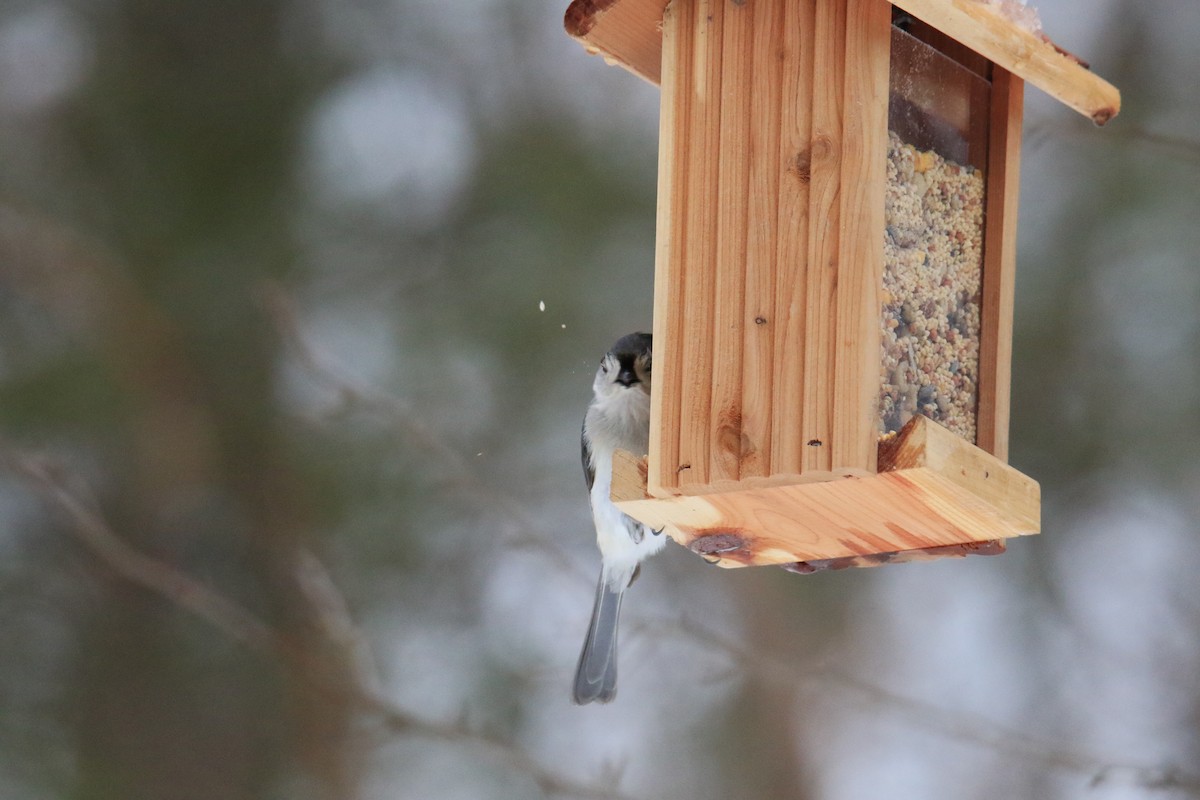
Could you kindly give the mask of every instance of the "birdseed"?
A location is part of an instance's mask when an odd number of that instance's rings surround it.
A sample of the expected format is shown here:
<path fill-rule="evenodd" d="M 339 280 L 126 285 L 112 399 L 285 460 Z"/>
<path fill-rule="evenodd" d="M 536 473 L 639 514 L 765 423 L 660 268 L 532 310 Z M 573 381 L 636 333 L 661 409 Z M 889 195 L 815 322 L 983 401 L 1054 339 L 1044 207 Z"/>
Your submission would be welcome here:
<path fill-rule="evenodd" d="M 879 405 L 881 433 L 895 432 L 919 412 L 969 441 L 975 442 L 978 380 L 983 236 L 984 178 L 974 167 L 956 164 L 931 151 L 921 151 L 903 142 L 895 132 L 889 132 L 885 205 L 884 270 L 881 327 L 882 382 Z"/>

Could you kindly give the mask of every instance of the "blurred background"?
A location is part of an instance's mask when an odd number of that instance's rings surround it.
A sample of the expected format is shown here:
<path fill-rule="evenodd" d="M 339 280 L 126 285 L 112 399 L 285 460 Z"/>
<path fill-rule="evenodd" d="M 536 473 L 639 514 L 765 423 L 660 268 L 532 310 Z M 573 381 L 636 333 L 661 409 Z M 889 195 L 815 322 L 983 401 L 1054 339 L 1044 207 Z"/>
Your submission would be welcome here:
<path fill-rule="evenodd" d="M 795 577 L 778 570 L 719 571 L 674 546 L 647 567 L 625 603 L 620 694 L 611 706 L 572 707 L 569 686 L 591 605 L 597 561 L 578 458 L 578 429 L 597 359 L 618 334 L 650 328 L 658 90 L 582 51 L 560 28 L 566 0 L 277 0 L 164 3 L 147 0 L 4 0 L 0 19 L 0 797 L 104 799 L 815 798 L 1126 798 L 1200 796 L 1200 266 L 1200 15 L 1193 0 L 1042 0 L 1045 30 L 1124 91 L 1124 112 L 1104 130 L 1029 88 L 1022 192 L 1011 463 L 1043 484 L 1043 535 L 1011 543 L 1008 555 Z"/>

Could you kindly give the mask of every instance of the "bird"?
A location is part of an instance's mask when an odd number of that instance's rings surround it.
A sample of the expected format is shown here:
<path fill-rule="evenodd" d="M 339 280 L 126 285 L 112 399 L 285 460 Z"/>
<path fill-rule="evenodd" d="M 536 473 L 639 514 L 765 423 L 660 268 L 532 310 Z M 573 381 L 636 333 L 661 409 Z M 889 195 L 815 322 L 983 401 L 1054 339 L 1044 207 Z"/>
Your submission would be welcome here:
<path fill-rule="evenodd" d="M 572 697 L 578 705 L 609 702 L 615 697 L 617 674 L 617 626 L 623 595 L 640 570 L 640 562 L 663 548 L 667 537 L 621 512 L 610 498 L 614 450 L 621 449 L 639 456 L 649 452 L 652 335 L 634 332 L 618 339 L 602 359 L 593 382 L 593 397 L 585 415 L 581 437 L 582 461 L 602 564 L 590 624 L 578 664 Z"/>

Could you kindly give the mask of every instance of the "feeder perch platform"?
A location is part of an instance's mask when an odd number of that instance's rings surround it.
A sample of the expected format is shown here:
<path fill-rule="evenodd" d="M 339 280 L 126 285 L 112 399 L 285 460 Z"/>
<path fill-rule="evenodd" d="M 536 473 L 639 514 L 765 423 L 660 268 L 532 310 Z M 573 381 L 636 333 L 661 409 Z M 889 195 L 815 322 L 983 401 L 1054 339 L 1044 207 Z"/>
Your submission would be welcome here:
<path fill-rule="evenodd" d="M 916 416 L 896 436 L 879 443 L 879 472 L 874 475 L 778 485 L 780 478 L 769 479 L 777 485 L 738 488 L 733 491 L 657 498 L 648 495 L 646 460 L 621 451 L 614 460 L 612 499 L 622 511 L 655 529 L 665 529 L 675 542 L 723 567 L 812 564 L 798 571 L 815 571 L 831 560 L 854 559 L 854 566 L 1004 550 L 994 541 L 1039 532 L 1040 489 L 1037 482 L 924 417 Z"/>

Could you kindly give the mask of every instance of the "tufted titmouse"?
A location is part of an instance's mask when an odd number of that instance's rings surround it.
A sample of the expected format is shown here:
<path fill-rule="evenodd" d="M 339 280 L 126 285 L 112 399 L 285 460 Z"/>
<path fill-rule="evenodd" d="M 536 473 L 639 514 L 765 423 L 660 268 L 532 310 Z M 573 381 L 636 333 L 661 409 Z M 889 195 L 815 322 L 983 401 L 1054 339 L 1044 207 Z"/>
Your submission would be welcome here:
<path fill-rule="evenodd" d="M 664 547 L 666 537 L 622 513 L 610 499 L 613 453 L 620 448 L 640 457 L 648 451 L 651 377 L 651 335 L 635 332 L 619 339 L 602 360 L 593 382 L 594 396 L 584 419 L 582 434 L 582 458 L 602 565 L 592 617 L 577 670 L 574 686 L 575 703 L 608 702 L 615 696 L 617 671 L 617 624 L 623 593 L 635 577 L 641 561 Z"/>

